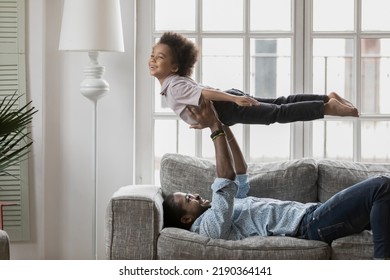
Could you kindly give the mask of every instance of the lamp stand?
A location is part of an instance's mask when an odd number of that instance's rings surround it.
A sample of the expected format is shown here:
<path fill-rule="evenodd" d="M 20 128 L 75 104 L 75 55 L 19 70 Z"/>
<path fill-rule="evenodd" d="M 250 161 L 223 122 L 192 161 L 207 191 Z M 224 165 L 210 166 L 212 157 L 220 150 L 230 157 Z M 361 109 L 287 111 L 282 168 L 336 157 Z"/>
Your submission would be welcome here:
<path fill-rule="evenodd" d="M 98 229 L 97 220 L 98 207 L 97 194 L 97 186 L 98 188 L 97 179 L 97 111 L 97 101 L 105 95 L 109 90 L 109 85 L 102 77 L 106 67 L 99 65 L 98 60 L 99 53 L 94 51 L 87 52 L 90 59 L 90 63 L 87 67 L 86 65 L 83 70 L 85 77 L 80 86 L 80 92 L 87 98 L 92 101 L 94 106 L 93 115 L 93 139 L 92 144 L 93 154 L 93 186 L 94 184 L 93 193 L 94 202 L 93 213 L 93 236 L 92 240 L 93 248 L 93 254 L 96 260 L 98 259 L 97 252 L 98 247 L 97 236 Z"/>

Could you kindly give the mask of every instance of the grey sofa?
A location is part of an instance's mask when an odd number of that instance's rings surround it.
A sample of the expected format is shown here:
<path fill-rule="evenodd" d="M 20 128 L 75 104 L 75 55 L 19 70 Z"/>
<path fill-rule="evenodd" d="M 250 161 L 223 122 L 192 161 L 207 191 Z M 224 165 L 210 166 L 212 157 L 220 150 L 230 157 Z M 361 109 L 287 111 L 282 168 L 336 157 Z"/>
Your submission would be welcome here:
<path fill-rule="evenodd" d="M 197 193 L 206 198 L 212 197 L 210 187 L 215 177 L 215 164 L 208 160 L 175 154 L 165 154 L 161 162 L 161 186 L 145 185 L 124 186 L 113 195 L 108 204 L 106 216 L 106 259 L 113 259 L 301 259 L 371 259 L 373 255 L 372 234 L 368 231 L 335 240 L 330 246 L 324 242 L 305 240 L 289 237 L 276 236 L 268 237 L 252 237 L 238 241 L 231 241 L 207 238 L 185 230 L 174 228 L 163 228 L 162 211 L 163 196 L 168 193 L 178 191 Z M 369 177 L 381 174 L 390 175 L 390 164 L 376 164 L 329 160 L 305 159 L 258 164 L 249 164 L 248 169 L 251 187 L 249 195 L 305 202 L 319 201 L 324 202 L 337 191 Z"/>
<path fill-rule="evenodd" d="M 0 260 L 7 260 L 10 258 L 9 245 L 9 238 L 6 232 L 2 230 L 0 230 Z"/>

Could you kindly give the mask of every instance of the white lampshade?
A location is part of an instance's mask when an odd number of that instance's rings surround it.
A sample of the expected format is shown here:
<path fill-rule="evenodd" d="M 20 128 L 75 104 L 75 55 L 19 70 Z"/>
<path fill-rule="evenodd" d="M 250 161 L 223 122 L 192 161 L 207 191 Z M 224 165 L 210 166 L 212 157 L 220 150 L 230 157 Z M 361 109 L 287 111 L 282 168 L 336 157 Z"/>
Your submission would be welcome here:
<path fill-rule="evenodd" d="M 120 0 L 64 0 L 63 14 L 59 48 L 60 50 L 71 51 L 105 51 L 124 52 L 123 34 L 122 27 L 120 4 Z"/>

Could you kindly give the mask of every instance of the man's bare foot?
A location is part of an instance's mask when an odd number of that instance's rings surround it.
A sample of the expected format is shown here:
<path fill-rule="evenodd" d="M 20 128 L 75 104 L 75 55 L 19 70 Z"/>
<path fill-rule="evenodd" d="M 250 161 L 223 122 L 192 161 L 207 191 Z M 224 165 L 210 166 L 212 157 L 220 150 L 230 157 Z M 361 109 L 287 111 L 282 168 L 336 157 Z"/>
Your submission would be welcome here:
<path fill-rule="evenodd" d="M 333 98 L 337 100 L 341 103 L 347 106 L 354 108 L 356 108 L 351 102 L 338 95 L 336 92 L 332 92 L 328 94 L 329 100 Z"/>
<path fill-rule="evenodd" d="M 359 114 L 357 109 L 353 107 L 348 106 L 344 104 L 335 98 L 331 98 L 328 102 L 324 104 L 324 114 L 326 115 L 339 116 L 344 116 L 359 117 Z"/>

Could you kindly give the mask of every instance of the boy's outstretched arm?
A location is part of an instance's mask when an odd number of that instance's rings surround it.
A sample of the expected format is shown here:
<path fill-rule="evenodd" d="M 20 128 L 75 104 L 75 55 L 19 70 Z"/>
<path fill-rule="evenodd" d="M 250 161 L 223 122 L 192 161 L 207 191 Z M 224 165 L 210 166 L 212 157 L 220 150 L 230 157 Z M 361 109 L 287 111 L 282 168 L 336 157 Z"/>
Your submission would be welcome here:
<path fill-rule="evenodd" d="M 240 106 L 256 106 L 260 105 L 260 102 L 253 98 L 247 95 L 240 96 L 234 95 L 221 91 L 215 89 L 211 89 L 205 88 L 206 89 L 202 89 L 202 97 L 209 100 L 214 101 L 226 101 L 233 102 Z"/>

